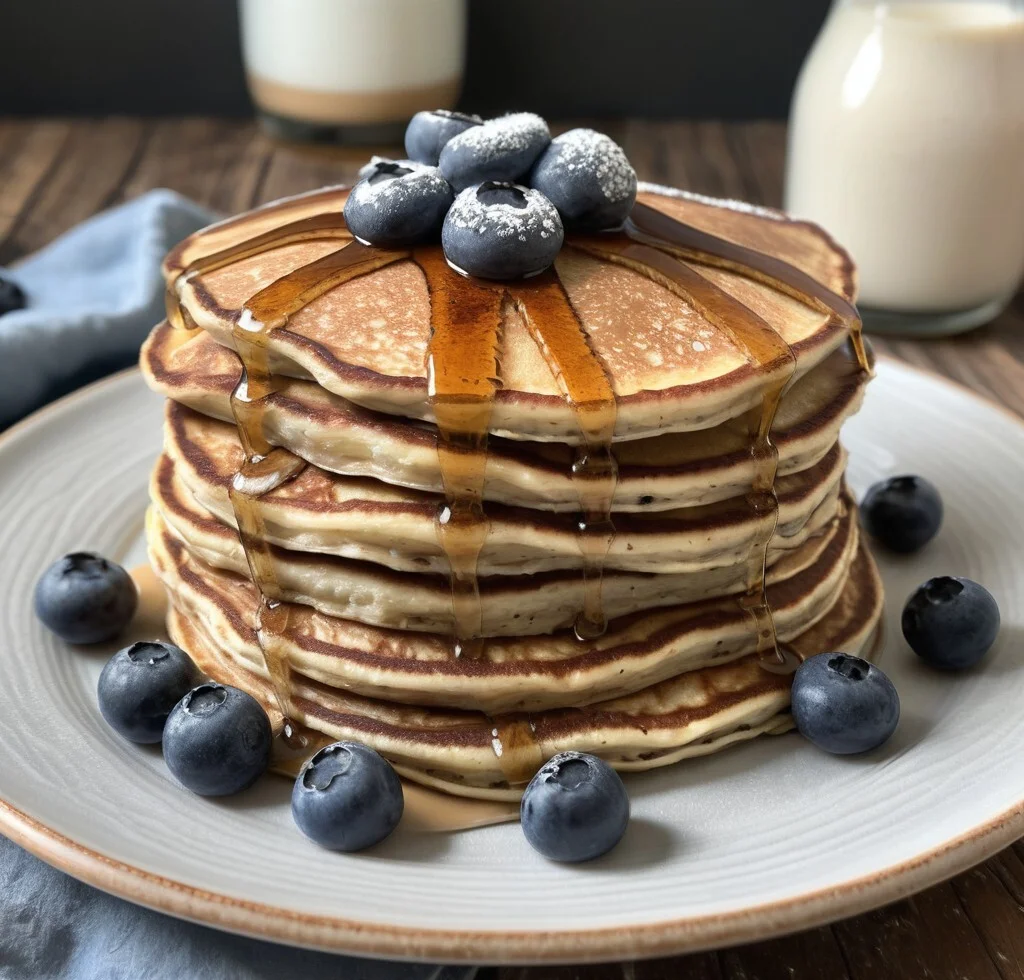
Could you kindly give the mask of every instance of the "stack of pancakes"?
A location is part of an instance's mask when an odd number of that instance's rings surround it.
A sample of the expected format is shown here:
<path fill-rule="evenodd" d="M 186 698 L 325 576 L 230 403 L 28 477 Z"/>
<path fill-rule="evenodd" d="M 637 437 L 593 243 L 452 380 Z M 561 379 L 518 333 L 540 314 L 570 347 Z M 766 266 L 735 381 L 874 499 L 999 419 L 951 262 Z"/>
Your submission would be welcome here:
<path fill-rule="evenodd" d="M 771 431 L 773 508 L 751 493 L 766 462 L 752 447 L 775 379 L 733 329 L 662 278 L 567 245 L 556 261 L 557 273 L 591 349 L 615 394 L 610 544 L 596 591 L 606 630 L 574 631 L 585 603 L 579 481 L 573 477 L 585 440 L 578 410 L 515 302 L 502 302 L 497 389 L 488 424 L 483 491 L 486 536 L 474 566 L 480 599 L 473 655 L 452 640 L 461 633 L 440 517 L 452 500 L 438 452 L 438 430 L 428 373 L 434 303 L 420 264 L 398 260 L 318 293 L 260 340 L 271 392 L 259 399 L 258 426 L 267 443 L 300 458 L 286 478 L 255 497 L 260 542 L 273 573 L 254 584 L 231 487 L 251 450 L 237 421 L 242 364 L 236 349 L 251 297 L 281 278 L 340 249 L 338 234 L 275 241 L 273 230 L 319 214 L 341 214 L 346 191 L 330 188 L 277 203 L 196 233 L 165 259 L 172 321 L 157 326 L 143 350 L 142 367 L 152 388 L 167 397 L 164 450 L 152 478 L 148 531 L 151 559 L 171 598 L 170 632 L 209 675 L 255 694 L 269 710 L 329 739 L 353 738 L 377 748 L 407 777 L 464 796 L 515 799 L 541 762 L 566 748 L 593 752 L 623 770 L 651 768 L 790 726 L 789 677 L 775 662 L 833 650 L 861 651 L 875 630 L 883 600 L 877 572 L 859 540 L 855 506 L 842 482 L 847 458 L 837 438 L 843 421 L 858 409 L 869 374 L 856 355 L 848 322 L 739 268 L 694 264 L 704 278 L 766 323 L 788 344 L 792 361 Z M 642 186 L 638 201 L 678 221 L 784 261 L 849 301 L 855 292 L 852 262 L 819 228 L 772 212 Z M 269 605 L 288 614 L 271 630 L 259 614 Z M 231 261 L 196 262 L 219 252 Z"/>

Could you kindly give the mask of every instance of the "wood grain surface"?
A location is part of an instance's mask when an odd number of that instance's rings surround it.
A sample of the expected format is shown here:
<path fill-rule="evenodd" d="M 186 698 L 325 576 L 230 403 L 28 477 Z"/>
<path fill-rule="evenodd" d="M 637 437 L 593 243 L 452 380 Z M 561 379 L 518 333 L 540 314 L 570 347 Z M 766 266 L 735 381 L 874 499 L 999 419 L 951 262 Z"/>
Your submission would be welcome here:
<path fill-rule="evenodd" d="M 371 150 L 320 150 L 276 145 L 263 138 L 251 123 L 200 118 L 155 120 L 115 118 L 94 120 L 0 120 L 0 266 L 36 249 L 89 215 L 155 187 L 169 187 L 211 207 L 228 213 L 324 184 L 350 181 Z M 488 980 L 777 980 L 919 980 L 1015 980 L 1024 976 L 1024 843 L 1018 842 L 985 864 L 910 899 L 831 926 L 749 946 L 670 959 L 587 967 L 489 968 L 480 972 Z M 621 142 L 642 179 L 778 206 L 781 198 L 786 129 L 778 123 L 717 123 L 566 120 L 557 129 L 588 123 L 603 129 Z M 995 322 L 963 338 L 932 341 L 875 340 L 876 349 L 947 376 L 1024 416 L 1024 293 Z"/>

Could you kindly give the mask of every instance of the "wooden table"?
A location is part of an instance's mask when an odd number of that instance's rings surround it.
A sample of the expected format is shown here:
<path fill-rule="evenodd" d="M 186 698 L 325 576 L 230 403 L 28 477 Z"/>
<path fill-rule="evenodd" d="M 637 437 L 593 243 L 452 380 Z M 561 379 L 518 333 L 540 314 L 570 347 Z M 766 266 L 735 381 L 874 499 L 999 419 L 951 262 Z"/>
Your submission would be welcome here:
<path fill-rule="evenodd" d="M 351 181 L 368 152 L 312 150 L 279 146 L 266 141 L 250 122 L 203 119 L 141 120 L 120 118 L 96 120 L 0 120 L 0 265 L 12 262 L 95 212 L 157 187 L 169 187 L 210 207 L 229 213 L 322 184 Z M 861 980 L 867 978 L 994 980 L 1024 977 L 1024 843 L 1018 842 L 985 864 L 904 902 L 830 926 L 750 946 L 665 960 L 580 968 L 487 969 L 482 974 L 500 980 L 597 980 L 601 978 L 708 980 Z M 779 205 L 786 139 L 783 125 L 773 123 L 738 124 L 624 121 L 587 123 L 606 130 L 622 144 L 642 178 L 711 194 Z M 875 348 L 946 375 L 1024 415 L 1024 295 L 994 323 L 961 339 L 934 341 L 878 341 Z"/>

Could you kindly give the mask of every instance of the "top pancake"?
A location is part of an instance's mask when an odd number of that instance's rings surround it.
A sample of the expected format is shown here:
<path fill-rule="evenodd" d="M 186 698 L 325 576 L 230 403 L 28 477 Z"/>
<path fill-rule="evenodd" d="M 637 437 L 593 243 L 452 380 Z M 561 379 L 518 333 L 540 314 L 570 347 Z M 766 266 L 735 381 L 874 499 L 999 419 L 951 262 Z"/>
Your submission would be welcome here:
<path fill-rule="evenodd" d="M 370 478 L 402 487 L 435 493 L 444 491 L 437 451 L 437 431 L 429 425 L 363 409 L 309 381 L 281 380 L 264 402 L 262 431 L 272 445 L 282 446 L 325 470 L 351 477 Z M 743 495 L 754 481 L 756 464 L 750 449 L 750 419 L 740 418 L 713 428 L 620 443 L 614 448 L 619 471 L 611 508 L 616 512 L 660 511 L 712 503 Z M 778 409 L 771 438 L 779 453 L 778 475 L 782 477 L 807 469 L 822 460 L 836 442 L 842 423 L 859 408 L 867 379 L 846 344 L 789 388 Z M 174 330 L 165 323 L 156 328 L 142 348 L 140 365 L 152 389 L 205 415 L 233 423 L 230 397 L 242 373 L 239 358 L 201 331 Z M 563 445 L 493 438 L 488 443 L 484 497 L 489 501 L 559 513 L 579 511 L 579 493 L 572 476 L 573 451 Z"/>
<path fill-rule="evenodd" d="M 574 249 L 570 235 L 555 265 L 592 346 L 610 377 L 618 405 L 616 441 L 714 426 L 758 404 L 766 381 L 760 366 L 727 328 L 714 324 L 677 293 L 635 271 L 592 258 Z M 311 302 L 270 335 L 271 370 L 288 376 L 315 379 L 323 388 L 369 409 L 432 421 L 425 369 L 430 331 L 430 302 L 423 273 L 410 261 L 402 261 L 343 284 Z M 818 227 L 782 215 L 644 186 L 639 200 L 696 227 L 787 261 L 851 301 L 855 290 L 853 267 L 848 255 Z M 581 437 L 574 414 L 514 305 L 503 305 L 501 379 L 490 431 L 510 438 L 580 443 Z M 226 346 L 246 300 L 279 277 L 342 246 L 344 242 L 318 240 L 288 244 L 233 263 L 220 270 L 181 278 L 178 287 L 181 304 L 197 324 Z M 763 318 L 792 346 L 800 376 L 846 340 L 847 330 L 825 314 L 771 288 L 731 272 L 700 266 L 699 272 Z M 164 262 L 164 273 L 172 284 L 193 260 L 305 216 L 343 208 L 347 189 L 331 188 L 276 203 L 196 233 L 173 250 Z"/>

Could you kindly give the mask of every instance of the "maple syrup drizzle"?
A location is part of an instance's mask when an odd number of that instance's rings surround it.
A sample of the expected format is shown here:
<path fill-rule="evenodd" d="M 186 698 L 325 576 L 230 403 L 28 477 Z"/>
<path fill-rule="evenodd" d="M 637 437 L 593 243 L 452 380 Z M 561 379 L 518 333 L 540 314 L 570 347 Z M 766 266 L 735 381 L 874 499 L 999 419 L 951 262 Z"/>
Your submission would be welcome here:
<path fill-rule="evenodd" d="M 274 693 L 284 720 L 284 741 L 301 745 L 302 738 L 292 724 L 291 675 L 281 638 L 288 628 L 290 605 L 283 601 L 259 503 L 261 497 L 296 477 L 306 463 L 286 449 L 272 447 L 266 438 L 263 423 L 267 397 L 276 389 L 270 364 L 269 335 L 286 324 L 290 316 L 334 287 L 408 256 L 408 252 L 371 249 L 353 240 L 340 213 L 324 213 L 301 219 L 195 259 L 175 279 L 166 292 L 168 320 L 176 328 L 193 329 L 195 324 L 179 304 L 183 283 L 196 274 L 213 272 L 236 262 L 288 244 L 313 240 L 346 240 L 346 245 L 286 274 L 252 296 L 244 306 L 231 332 L 243 368 L 230 400 L 245 458 L 229 489 L 239 535 L 253 581 L 261 597 L 256 620 L 257 634 Z"/>
<path fill-rule="evenodd" d="M 307 464 L 287 449 L 273 448 L 266 439 L 263 422 L 268 397 L 275 389 L 275 380 L 270 367 L 269 335 L 286 324 L 289 317 L 323 294 L 345 282 L 378 269 L 409 255 L 405 252 L 372 249 L 351 239 L 346 245 L 275 280 L 248 300 L 231 332 L 243 369 L 230 401 L 246 459 L 232 482 L 230 495 L 240 538 L 252 578 L 261 596 L 257 619 L 257 635 L 271 683 L 284 720 L 284 741 L 300 742 L 302 737 L 294 727 L 291 699 L 292 677 L 282 639 L 289 625 L 290 605 L 282 599 L 260 505 L 260 498 L 297 476 Z"/>
<path fill-rule="evenodd" d="M 752 617 L 756 633 L 756 651 L 763 665 L 771 669 L 795 669 L 795 665 L 777 642 L 773 619 L 765 588 L 765 578 L 768 547 L 777 527 L 778 503 L 774 488 L 778 459 L 777 449 L 771 439 L 771 430 L 782 394 L 795 373 L 796 359 L 790 347 L 776 330 L 753 311 L 671 253 L 625 236 L 610 236 L 606 238 L 586 239 L 571 244 L 583 251 L 629 267 L 671 290 L 693 306 L 711 323 L 730 336 L 756 364 L 763 383 L 760 406 L 752 412 L 752 437 L 750 450 L 754 463 L 754 477 L 746 501 L 758 520 L 758 532 L 748 554 L 745 592 L 739 603 Z"/>
<path fill-rule="evenodd" d="M 575 623 L 575 633 L 580 640 L 594 639 L 604 633 L 607 624 L 601 597 L 603 568 L 615 534 L 611 513 L 618 472 L 612 446 L 617 414 L 615 395 L 605 367 L 592 348 L 579 317 L 553 267 L 548 272 L 510 288 L 511 294 L 564 396 L 574 413 L 584 440 L 576 453 L 571 473 L 582 509 L 577 527 L 577 538 L 583 559 L 584 606 Z"/>
<path fill-rule="evenodd" d="M 680 221 L 648 205 L 637 201 L 623 231 L 631 239 L 671 253 L 679 258 L 726 270 L 761 283 L 825 313 L 848 330 L 861 370 L 870 374 L 871 367 L 863 339 L 861 319 L 854 305 L 799 268 L 783 260 L 733 242 Z"/>
<path fill-rule="evenodd" d="M 479 657 L 483 654 L 482 609 L 477 571 L 479 559 L 489 528 L 483 504 L 488 437 L 495 395 L 498 387 L 498 352 L 504 289 L 460 277 L 447 264 L 439 248 L 421 248 L 412 256 L 426 277 L 431 307 L 431 332 L 427 356 L 428 394 L 438 433 L 437 451 L 445 498 L 435 520 L 438 539 L 449 564 L 452 602 L 454 650 L 456 656 Z"/>
<path fill-rule="evenodd" d="M 522 785 L 530 781 L 547 760 L 540 742 L 537 738 L 535 724 L 529 714 L 506 714 L 490 718 L 491 730 L 491 745 L 505 779 L 509 786 Z"/>
<path fill-rule="evenodd" d="M 165 304 L 168 322 L 177 329 L 195 329 L 195 324 L 188 312 L 181 305 L 180 298 L 183 287 L 188 280 L 201 273 L 212 273 L 234 263 L 279 247 L 304 241 L 341 239 L 352 239 L 340 212 L 323 212 L 279 226 L 261 234 L 195 258 L 169 283 L 165 292 Z"/>
<path fill-rule="evenodd" d="M 762 667 L 773 672 L 791 673 L 799 666 L 800 657 L 792 650 L 779 644 L 765 586 L 768 549 L 778 523 L 778 502 L 775 490 L 778 462 L 778 452 L 771 440 L 771 431 L 781 398 L 796 370 L 796 359 L 788 344 L 766 322 L 722 290 L 716 299 L 728 301 L 720 310 L 706 305 L 708 296 L 679 283 L 703 312 L 750 352 L 765 379 L 760 410 L 755 417 L 751 450 L 756 469 L 747 501 L 754 513 L 761 518 L 761 528 L 748 559 L 748 587 L 740 603 L 753 617 L 756 630 L 757 651 Z M 782 260 L 722 238 L 682 222 L 643 203 L 637 201 L 623 230 L 627 239 L 678 259 L 678 267 L 685 268 L 684 259 L 730 271 L 768 286 L 828 315 L 830 324 L 838 324 L 848 331 L 861 373 L 871 375 L 871 366 L 863 337 L 861 320 L 853 304 L 798 268 Z M 784 365 L 780 376 L 772 377 L 776 361 Z M 731 305 L 731 315 L 715 319 L 716 313 L 726 312 Z M 651 268 L 663 273 L 660 261 Z"/>

